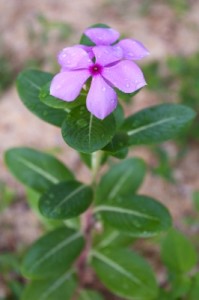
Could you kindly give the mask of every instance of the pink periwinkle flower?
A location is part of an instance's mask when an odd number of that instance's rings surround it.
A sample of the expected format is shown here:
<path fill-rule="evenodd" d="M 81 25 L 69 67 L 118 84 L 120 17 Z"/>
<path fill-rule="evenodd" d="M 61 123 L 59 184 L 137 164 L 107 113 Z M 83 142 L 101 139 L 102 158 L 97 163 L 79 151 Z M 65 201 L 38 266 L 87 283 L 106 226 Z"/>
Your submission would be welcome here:
<path fill-rule="evenodd" d="M 117 103 L 117 95 L 114 89 L 114 87 L 125 93 L 131 93 L 142 87 L 146 84 L 142 71 L 132 60 L 139 59 L 149 54 L 148 52 L 141 43 L 134 40 L 126 39 L 119 41 L 116 45 L 111 45 L 119 39 L 119 32 L 109 28 L 90 28 L 84 33 L 97 45 L 90 48 L 86 47 L 82 47 L 78 45 L 66 48 L 61 51 L 58 56 L 58 61 L 61 66 L 61 72 L 56 75 L 51 82 L 50 91 L 51 95 L 65 101 L 73 101 L 77 98 L 86 82 L 90 77 L 92 78 L 90 88 L 87 96 L 86 103 L 87 108 L 96 118 L 103 119 L 115 110 Z"/>

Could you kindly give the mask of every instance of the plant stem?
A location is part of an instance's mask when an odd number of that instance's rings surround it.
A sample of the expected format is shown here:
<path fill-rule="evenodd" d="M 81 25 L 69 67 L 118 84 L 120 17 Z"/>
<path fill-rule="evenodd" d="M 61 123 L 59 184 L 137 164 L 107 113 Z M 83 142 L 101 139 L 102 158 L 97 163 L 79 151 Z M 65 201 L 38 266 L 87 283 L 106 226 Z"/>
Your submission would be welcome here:
<path fill-rule="evenodd" d="M 88 284 L 88 273 L 89 271 L 87 262 L 89 253 L 92 247 L 92 231 L 94 227 L 95 223 L 95 219 L 93 217 L 93 210 L 91 206 L 82 216 L 81 219 L 81 229 L 84 235 L 85 243 L 85 247 L 78 260 L 76 265 L 78 270 L 79 284 L 78 288 L 74 296 L 73 300 L 76 300 L 78 296 L 80 291 L 84 286 Z M 93 153 L 92 152 L 91 165 L 91 176 L 92 180 L 91 182 L 95 193 L 96 186 L 96 182 L 99 169 L 100 168 L 103 151 L 98 151 Z"/>
<path fill-rule="evenodd" d="M 91 163 L 92 171 L 92 185 L 94 186 L 96 185 L 96 181 L 98 173 L 101 163 L 103 152 L 104 151 L 99 151 L 92 153 Z"/>

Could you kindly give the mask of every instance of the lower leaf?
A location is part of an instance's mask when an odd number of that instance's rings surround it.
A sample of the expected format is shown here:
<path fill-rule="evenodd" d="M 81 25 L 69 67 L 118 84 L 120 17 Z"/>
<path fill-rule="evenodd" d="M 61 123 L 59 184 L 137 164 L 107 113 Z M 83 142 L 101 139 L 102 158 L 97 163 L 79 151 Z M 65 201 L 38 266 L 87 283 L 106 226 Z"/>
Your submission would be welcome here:
<path fill-rule="evenodd" d="M 125 299 L 133 300 L 138 299 L 147 300 L 156 299 L 158 289 L 156 281 L 153 272 L 147 262 L 141 257 L 127 249 L 118 249 L 108 248 L 110 249 L 101 250 L 100 252 L 96 251 L 91 252 L 92 258 L 91 263 L 97 274 L 100 279 L 107 288 L 115 294 Z"/>

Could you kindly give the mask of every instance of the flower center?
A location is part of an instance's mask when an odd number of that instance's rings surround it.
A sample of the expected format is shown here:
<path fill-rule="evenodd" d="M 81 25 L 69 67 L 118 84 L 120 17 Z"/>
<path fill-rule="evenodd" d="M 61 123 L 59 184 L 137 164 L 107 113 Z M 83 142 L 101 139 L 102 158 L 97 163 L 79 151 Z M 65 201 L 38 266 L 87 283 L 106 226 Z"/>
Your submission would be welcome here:
<path fill-rule="evenodd" d="M 89 70 L 92 76 L 94 76 L 100 74 L 101 74 L 103 67 L 102 66 L 98 64 L 96 64 L 92 65 L 89 69 Z"/>

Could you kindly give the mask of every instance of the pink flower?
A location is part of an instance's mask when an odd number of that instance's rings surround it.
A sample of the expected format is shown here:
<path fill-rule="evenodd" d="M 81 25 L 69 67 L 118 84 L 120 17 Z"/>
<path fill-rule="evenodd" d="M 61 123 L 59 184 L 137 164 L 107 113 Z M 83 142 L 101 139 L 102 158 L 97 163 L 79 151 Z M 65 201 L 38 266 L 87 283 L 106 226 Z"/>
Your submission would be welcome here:
<path fill-rule="evenodd" d="M 58 61 L 61 66 L 61 72 L 56 75 L 53 79 L 50 88 L 50 94 L 53 96 L 68 102 L 73 101 L 77 98 L 86 82 L 90 77 L 92 78 L 90 87 L 86 101 L 87 109 L 95 116 L 100 119 L 104 119 L 108 115 L 113 112 L 117 105 L 117 95 L 114 89 L 114 87 L 125 93 L 131 93 L 142 87 L 146 84 L 144 77 L 140 68 L 133 62 L 129 59 L 139 59 L 149 54 L 148 51 L 140 43 L 133 40 L 122 40 L 115 45 L 109 46 L 118 40 L 119 34 L 115 30 L 108 28 L 90 28 L 84 33 L 98 46 L 92 46 L 92 48 L 75 46 L 63 49 L 58 56 Z"/>

